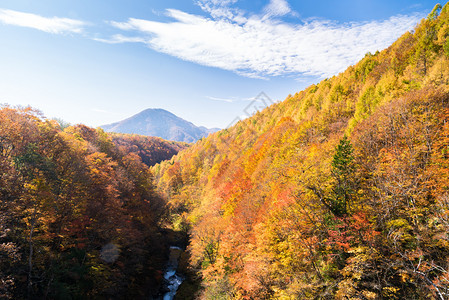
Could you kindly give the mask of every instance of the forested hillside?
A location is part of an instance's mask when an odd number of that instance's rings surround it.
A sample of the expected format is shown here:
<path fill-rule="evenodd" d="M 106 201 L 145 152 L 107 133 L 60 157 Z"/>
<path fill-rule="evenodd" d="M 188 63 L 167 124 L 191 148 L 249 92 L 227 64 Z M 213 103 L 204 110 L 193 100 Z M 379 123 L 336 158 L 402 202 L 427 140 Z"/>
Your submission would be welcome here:
<path fill-rule="evenodd" d="M 153 168 L 158 190 L 169 203 L 173 228 L 190 232 L 190 270 L 198 275 L 202 287 L 196 296 L 206 299 L 448 299 L 449 292 L 449 5 L 438 7 L 411 32 L 406 33 L 386 50 L 373 54 L 368 53 L 360 62 L 341 73 L 273 105 L 228 129 L 215 133 Z M 180 295 L 189 288 L 188 283 L 181 288 Z"/>
<path fill-rule="evenodd" d="M 108 133 L 108 136 L 112 138 L 112 142 L 124 153 L 136 153 L 145 165 L 152 166 L 162 161 L 170 159 L 180 151 L 187 148 L 189 144 L 182 142 L 178 142 L 163 140 L 162 138 L 145 136 L 134 134 L 130 134 Z"/>
<path fill-rule="evenodd" d="M 15 109 L 3 106 L 0 114 L 0 299 L 140 299 L 159 292 L 165 261 L 166 238 L 161 234 L 160 223 L 165 210 L 165 203 L 155 194 L 151 172 L 148 165 L 170 157 L 185 145 L 146 137 L 117 135 L 109 136 L 100 129 L 96 130 L 82 125 L 72 126 L 62 130 L 57 122 L 48 120 L 32 109 Z"/>

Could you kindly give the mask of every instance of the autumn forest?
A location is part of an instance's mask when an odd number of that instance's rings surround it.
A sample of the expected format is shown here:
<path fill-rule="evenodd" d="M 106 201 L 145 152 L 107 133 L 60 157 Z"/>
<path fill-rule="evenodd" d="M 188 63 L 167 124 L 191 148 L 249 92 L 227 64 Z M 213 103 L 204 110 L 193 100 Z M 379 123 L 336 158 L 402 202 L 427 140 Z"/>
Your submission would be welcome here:
<path fill-rule="evenodd" d="M 171 246 L 182 248 L 178 269 L 184 279 L 174 299 L 449 299 L 449 6 L 438 6 L 411 32 L 405 33 L 386 50 L 368 54 L 359 62 L 340 74 L 287 97 L 229 128 L 214 133 L 193 144 L 166 141 L 159 138 L 109 133 L 82 125 L 71 126 L 46 118 L 33 108 L 3 106 L 0 115 L 0 299 L 159 299 L 164 291 L 164 271 Z"/>

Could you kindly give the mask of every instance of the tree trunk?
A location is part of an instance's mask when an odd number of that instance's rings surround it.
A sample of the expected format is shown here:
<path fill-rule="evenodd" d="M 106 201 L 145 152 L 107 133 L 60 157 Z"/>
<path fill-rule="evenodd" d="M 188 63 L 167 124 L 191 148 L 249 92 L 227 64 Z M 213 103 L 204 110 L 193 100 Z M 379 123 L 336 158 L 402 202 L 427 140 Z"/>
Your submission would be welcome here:
<path fill-rule="evenodd" d="M 32 273 L 33 263 L 32 259 L 33 255 L 33 237 L 34 229 L 36 221 L 36 210 L 34 210 L 32 218 L 30 224 L 31 225 L 29 237 L 29 250 L 28 265 L 29 269 L 28 274 L 28 288 L 27 286 L 28 292 L 28 299 L 31 299 L 32 291 Z"/>

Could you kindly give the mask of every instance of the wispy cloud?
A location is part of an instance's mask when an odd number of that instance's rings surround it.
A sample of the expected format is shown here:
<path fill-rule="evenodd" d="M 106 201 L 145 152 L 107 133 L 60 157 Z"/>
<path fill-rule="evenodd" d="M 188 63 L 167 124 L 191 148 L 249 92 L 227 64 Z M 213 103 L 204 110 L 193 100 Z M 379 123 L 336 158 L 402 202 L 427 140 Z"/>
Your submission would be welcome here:
<path fill-rule="evenodd" d="M 174 20 L 170 22 L 160 22 L 131 18 L 124 22 L 110 22 L 113 26 L 121 30 L 132 32 L 139 37 L 126 38 L 122 35 L 115 36 L 108 41 L 113 43 L 126 42 L 141 42 L 153 49 L 191 62 L 232 71 L 245 76 L 256 78 L 292 74 L 297 74 L 324 77 L 328 77 L 340 72 L 363 57 L 367 51 L 374 52 L 385 48 L 406 31 L 413 29 L 422 16 L 417 14 L 394 16 L 386 20 L 363 22 L 341 23 L 325 20 L 312 20 L 297 24 L 286 23 L 277 18 L 266 17 L 288 14 L 291 10 L 286 0 L 273 0 L 264 8 L 265 15 L 246 15 L 241 11 L 229 7 L 235 0 L 220 1 L 216 0 L 203 0 L 197 2 L 211 17 L 206 17 L 190 14 L 176 9 L 167 9 L 166 14 Z"/>
<path fill-rule="evenodd" d="M 421 17 L 420 15 L 398 15 L 382 21 L 340 23 L 324 20 L 316 20 L 302 24 L 289 24 L 278 20 L 264 19 L 254 16 L 248 18 L 241 24 L 225 18 L 207 18 L 172 9 L 168 9 L 166 13 L 176 21 L 165 23 L 132 18 L 122 23 L 112 23 L 118 28 L 139 32 L 144 43 L 154 50 L 203 65 L 229 70 L 249 77 L 272 76 L 291 74 L 301 74 L 324 77 L 336 74 L 363 57 L 366 52 L 384 49 L 403 33 L 413 28 Z"/>
<path fill-rule="evenodd" d="M 223 98 L 225 97 L 220 97 L 206 96 L 205 98 L 209 99 L 209 100 L 225 102 L 231 103 L 240 102 L 245 102 L 249 101 L 262 102 L 262 100 L 257 98 L 257 97 L 244 98 L 238 97 L 229 97 Z"/>
<path fill-rule="evenodd" d="M 407 7 L 407 9 L 418 9 L 422 7 L 422 4 L 420 3 L 414 3 L 416 4 L 412 4 Z"/>
<path fill-rule="evenodd" d="M 49 18 L 45 17 L 35 14 L 22 12 L 6 9 L 0 9 L 0 22 L 5 23 L 3 24 L 18 26 L 31 28 L 54 34 L 75 33 L 82 33 L 83 29 L 88 24 L 82 21 L 73 19 L 65 18 L 53 17 Z"/>
<path fill-rule="evenodd" d="M 106 43 L 111 44 L 128 43 L 126 42 L 133 43 L 145 43 L 146 41 L 147 40 L 141 37 L 132 37 L 126 36 L 119 34 L 115 34 L 110 38 L 106 39 L 100 38 L 93 38 L 93 40 Z"/>
<path fill-rule="evenodd" d="M 206 98 L 210 100 L 217 101 L 232 103 L 236 101 L 236 99 L 234 98 L 222 98 L 218 97 L 206 96 Z"/>
<path fill-rule="evenodd" d="M 196 4 L 204 11 L 210 14 L 212 18 L 224 18 L 231 19 L 235 21 L 239 18 L 243 18 L 242 21 L 246 20 L 243 17 L 244 12 L 240 10 L 235 8 L 231 8 L 230 5 L 235 4 L 239 0 L 196 0 Z"/>
<path fill-rule="evenodd" d="M 286 0 L 270 0 L 270 3 L 266 6 L 264 10 L 267 15 L 272 16 L 283 16 L 288 14 L 291 12 L 291 8 Z"/>
<path fill-rule="evenodd" d="M 161 22 L 132 18 L 124 22 L 109 21 L 108 24 L 120 31 L 108 38 L 100 38 L 96 35 L 95 40 L 111 44 L 126 43 L 142 43 L 157 51 L 199 64 L 228 70 L 247 77 L 260 78 L 283 75 L 329 77 L 343 70 L 363 57 L 366 52 L 384 49 L 403 33 L 413 28 L 423 15 L 418 14 L 393 16 L 386 20 L 363 22 L 341 23 L 328 20 L 304 20 L 298 24 L 283 22 L 280 18 L 286 15 L 298 15 L 291 8 L 287 0 L 271 0 L 262 10 L 261 14 L 251 14 L 234 7 L 238 0 L 194 0 L 209 17 L 196 15 L 173 9 L 166 9 L 165 14 L 174 20 L 167 22 Z M 35 14 L 0 8 L 0 23 L 31 28 L 54 34 L 82 33 L 88 23 L 74 19 L 55 17 L 45 17 Z"/>

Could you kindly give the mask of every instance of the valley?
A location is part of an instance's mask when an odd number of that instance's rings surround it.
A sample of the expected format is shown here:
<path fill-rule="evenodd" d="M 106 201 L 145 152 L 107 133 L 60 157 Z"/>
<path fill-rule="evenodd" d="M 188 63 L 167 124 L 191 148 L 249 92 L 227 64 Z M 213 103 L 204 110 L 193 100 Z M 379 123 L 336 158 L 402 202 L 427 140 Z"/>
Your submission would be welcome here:
<path fill-rule="evenodd" d="M 172 158 L 152 167 L 158 192 L 168 203 L 173 229 L 190 231 L 190 268 L 201 280 L 201 289 L 197 294 L 200 299 L 421 299 L 428 296 L 437 299 L 446 299 L 448 295 L 447 200 L 448 166 L 447 161 L 449 84 L 448 31 L 448 5 L 433 11 L 412 33 L 406 33 L 386 50 L 373 54 L 369 53 L 358 63 L 337 76 L 324 80 L 269 107 L 227 129 L 217 132 L 182 151 Z"/>
<path fill-rule="evenodd" d="M 45 117 L 39 110 L 2 104 L 0 113 L 0 299 L 355 299 L 449 299 L 449 6 L 436 6 L 412 31 L 406 32 L 385 50 L 366 54 L 359 62 L 340 73 L 292 94 L 225 129 L 198 127 L 163 109 L 148 109 L 123 121 L 95 128 L 80 124 L 72 125 Z M 227 103 L 240 100 L 232 99 L 216 100 Z M 129 30 L 131 25 L 115 25 Z"/>

